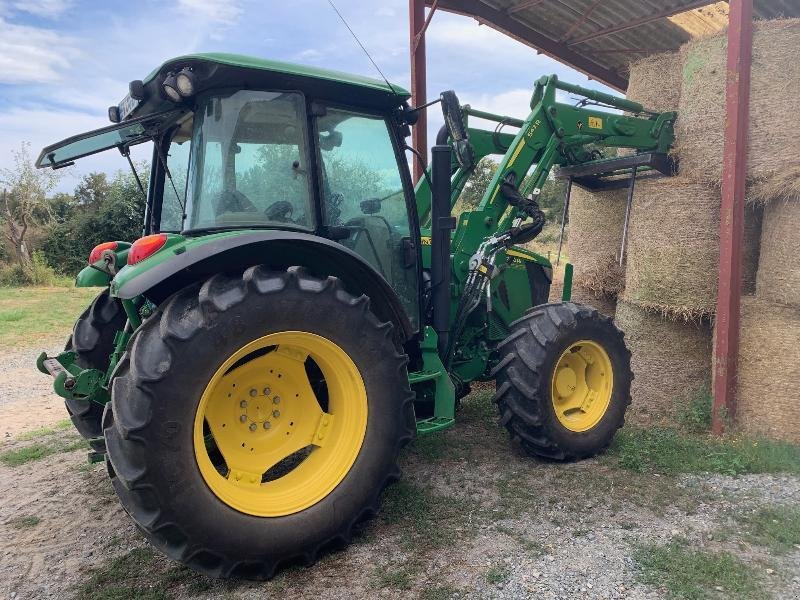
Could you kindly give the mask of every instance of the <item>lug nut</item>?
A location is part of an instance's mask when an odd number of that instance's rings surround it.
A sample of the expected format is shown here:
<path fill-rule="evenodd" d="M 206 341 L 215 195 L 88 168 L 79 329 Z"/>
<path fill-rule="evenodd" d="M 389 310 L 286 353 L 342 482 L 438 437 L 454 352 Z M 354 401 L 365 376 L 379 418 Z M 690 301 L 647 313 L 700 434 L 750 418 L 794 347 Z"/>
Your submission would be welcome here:
<path fill-rule="evenodd" d="M 279 396 L 275 396 L 273 399 L 273 403 L 277 405 L 278 404 L 280 403 L 280 398 Z"/>
<path fill-rule="evenodd" d="M 271 393 L 271 389 L 269 387 L 265 387 L 263 390 L 263 395 L 267 396 Z"/>
<path fill-rule="evenodd" d="M 278 418 L 280 415 L 280 411 L 276 410 L 274 410 L 272 414 L 273 414 L 273 417 Z"/>
<path fill-rule="evenodd" d="M 245 400 L 242 400 L 240 403 L 240 407 L 243 408 L 247 408 L 248 404 L 249 403 Z"/>
<path fill-rule="evenodd" d="M 244 423 L 247 419 L 247 416 L 244 414 L 240 416 L 240 422 Z"/>
<path fill-rule="evenodd" d="M 263 426 L 265 430 L 266 430 L 270 429 L 271 425 L 272 424 L 268 421 L 264 421 Z"/>
<path fill-rule="evenodd" d="M 256 431 L 257 427 L 258 426 L 254 423 L 250 423 L 252 424 L 248 428 L 252 431 Z"/>
<path fill-rule="evenodd" d="M 251 389 L 250 391 L 250 395 L 251 397 L 255 397 L 257 394 L 257 390 L 255 389 Z"/>

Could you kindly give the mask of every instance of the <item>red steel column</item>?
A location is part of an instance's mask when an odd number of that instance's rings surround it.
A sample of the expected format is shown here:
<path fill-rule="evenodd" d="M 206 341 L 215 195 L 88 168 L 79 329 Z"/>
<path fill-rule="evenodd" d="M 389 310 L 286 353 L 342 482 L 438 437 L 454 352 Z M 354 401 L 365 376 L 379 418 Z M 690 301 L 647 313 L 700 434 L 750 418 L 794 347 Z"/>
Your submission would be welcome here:
<path fill-rule="evenodd" d="M 425 0 L 409 0 L 410 30 L 410 49 L 412 106 L 417 106 L 426 102 L 426 64 L 424 30 L 425 22 Z M 412 145 L 421 155 L 427 164 L 428 151 L 427 146 L 427 124 L 426 111 L 419 111 L 419 119 L 412 129 Z M 413 166 L 413 178 L 415 184 L 423 175 L 423 169 L 418 160 L 415 156 L 412 160 Z"/>
<path fill-rule="evenodd" d="M 725 416 L 734 417 L 739 336 L 741 281 L 741 250 L 743 230 L 747 158 L 747 142 L 749 118 L 749 100 L 753 18 L 753 0 L 730 0 L 728 38 L 726 88 L 726 116 L 723 153 L 719 280 L 716 320 L 715 365 L 713 376 L 713 396 L 712 431 L 716 434 L 723 433 Z"/>

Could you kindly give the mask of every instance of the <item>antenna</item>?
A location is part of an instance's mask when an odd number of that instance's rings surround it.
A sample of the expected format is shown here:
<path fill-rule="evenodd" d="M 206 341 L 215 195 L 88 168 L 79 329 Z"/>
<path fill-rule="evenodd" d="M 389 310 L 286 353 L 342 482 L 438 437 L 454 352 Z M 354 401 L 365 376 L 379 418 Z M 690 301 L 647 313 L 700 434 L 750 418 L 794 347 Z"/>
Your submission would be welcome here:
<path fill-rule="evenodd" d="M 397 92 L 381 70 L 377 64 L 347 22 L 332 0 L 328 0 L 328 2 L 355 40 L 375 68 L 381 76 L 387 85 L 392 91 L 393 93 L 397 94 Z"/>

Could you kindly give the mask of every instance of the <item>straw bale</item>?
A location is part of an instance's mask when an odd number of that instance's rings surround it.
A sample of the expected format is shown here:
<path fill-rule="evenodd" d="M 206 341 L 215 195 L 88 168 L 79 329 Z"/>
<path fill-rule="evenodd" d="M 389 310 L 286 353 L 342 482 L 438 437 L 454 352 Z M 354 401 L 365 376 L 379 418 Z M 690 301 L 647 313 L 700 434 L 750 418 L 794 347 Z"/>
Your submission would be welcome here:
<path fill-rule="evenodd" d="M 615 314 L 617 300 L 616 295 L 604 293 L 599 294 L 587 288 L 574 282 L 570 301 L 594 307 L 601 313 L 613 318 Z M 550 287 L 549 302 L 562 302 L 563 279 L 554 279 Z"/>
<path fill-rule="evenodd" d="M 761 242 L 764 207 L 760 205 L 748 205 L 745 209 L 745 215 L 742 250 L 742 294 L 755 294 Z"/>
<path fill-rule="evenodd" d="M 624 298 L 645 307 L 678 317 L 690 319 L 713 313 L 716 303 L 719 254 L 719 223 L 720 193 L 712 188 L 676 177 L 641 181 L 636 187 L 629 223 Z"/>
<path fill-rule="evenodd" d="M 629 83 L 625 98 L 638 102 L 646 109 L 657 112 L 676 111 L 679 103 L 681 84 L 681 74 L 682 66 L 679 53 L 663 53 L 648 56 L 633 62 L 629 66 Z"/>
<path fill-rule="evenodd" d="M 587 289 L 599 294 L 618 293 L 622 288 L 624 281 L 624 273 L 617 261 L 621 244 L 627 198 L 627 190 L 613 190 L 598 192 L 591 192 L 577 186 L 573 186 L 570 199 L 569 216 L 569 235 L 568 242 L 570 259 L 574 266 L 574 281 Z"/>
<path fill-rule="evenodd" d="M 760 260 L 757 275 L 757 293 L 760 298 L 773 300 L 788 305 L 800 306 L 800 197 L 791 201 L 777 201 L 765 206 L 761 241 Z"/>
<path fill-rule="evenodd" d="M 574 302 L 594 307 L 601 313 L 613 318 L 615 314 L 617 301 L 615 294 L 607 293 L 598 293 L 576 282 L 573 286 L 571 298 Z"/>
<path fill-rule="evenodd" d="M 752 435 L 764 435 L 800 444 L 800 413 L 797 409 L 798 393 L 798 383 L 800 376 L 800 308 L 786 306 L 757 297 L 744 297 L 742 301 L 740 345 L 738 367 L 738 392 L 736 421 L 743 430 Z"/>
<path fill-rule="evenodd" d="M 800 46 L 800 19 L 777 19 L 768 21 L 757 21 L 754 28 L 751 76 L 747 176 L 751 185 L 747 200 L 765 202 L 776 197 L 788 197 L 800 193 L 800 149 L 794 128 L 789 126 L 796 121 L 796 105 L 789 91 L 800 89 L 800 63 L 797 59 L 797 50 Z M 682 82 L 676 127 L 676 151 L 679 157 L 680 174 L 697 181 L 719 185 L 721 178 L 722 154 L 724 141 L 726 58 L 727 46 L 726 31 L 713 36 L 688 42 L 680 49 L 683 59 Z"/>
<path fill-rule="evenodd" d="M 659 314 L 630 302 L 620 300 L 617 305 L 615 323 L 625 334 L 625 341 L 630 351 L 634 378 L 632 385 L 632 406 L 628 413 L 628 420 L 645 425 L 675 425 L 677 413 L 697 394 L 707 386 L 710 378 L 712 333 L 710 323 L 706 320 L 695 322 L 674 321 Z"/>

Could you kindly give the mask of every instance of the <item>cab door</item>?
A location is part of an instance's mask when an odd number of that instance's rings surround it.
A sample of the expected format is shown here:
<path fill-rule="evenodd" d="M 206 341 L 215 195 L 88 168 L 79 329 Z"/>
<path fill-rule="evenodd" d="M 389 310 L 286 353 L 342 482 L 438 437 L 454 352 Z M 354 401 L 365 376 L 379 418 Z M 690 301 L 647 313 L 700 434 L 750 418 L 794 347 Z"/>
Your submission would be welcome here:
<path fill-rule="evenodd" d="M 316 131 L 320 162 L 320 189 L 323 225 L 343 232 L 340 242 L 364 258 L 390 283 L 403 303 L 415 329 L 419 326 L 418 250 L 415 242 L 417 226 L 410 208 L 413 204 L 407 175 L 393 139 L 392 131 L 385 117 L 327 107 L 317 112 Z"/>

